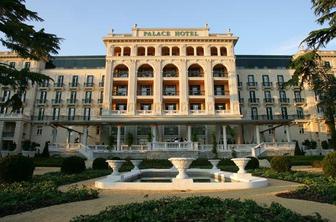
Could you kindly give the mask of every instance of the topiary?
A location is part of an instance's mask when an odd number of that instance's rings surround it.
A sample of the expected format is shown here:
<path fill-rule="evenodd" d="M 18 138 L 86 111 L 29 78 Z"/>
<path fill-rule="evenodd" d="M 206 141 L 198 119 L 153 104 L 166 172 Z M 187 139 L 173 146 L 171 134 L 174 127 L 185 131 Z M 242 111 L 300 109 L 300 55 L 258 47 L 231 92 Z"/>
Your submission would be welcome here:
<path fill-rule="evenodd" d="M 86 168 L 84 159 L 80 157 L 76 156 L 71 156 L 64 159 L 61 168 L 61 172 L 67 174 L 77 174 L 83 172 Z"/>
<path fill-rule="evenodd" d="M 289 158 L 285 156 L 277 156 L 272 158 L 270 164 L 271 164 L 271 168 L 277 172 L 287 172 L 291 170 L 291 162 Z"/>
<path fill-rule="evenodd" d="M 248 157 L 246 158 L 250 158 L 250 159 L 245 168 L 246 170 L 251 169 L 258 169 L 259 167 L 259 160 L 257 158 L 253 157 Z"/>
<path fill-rule="evenodd" d="M 43 157 L 50 157 L 49 150 L 49 143 L 51 142 L 47 141 L 46 140 L 44 148 L 41 155 Z"/>
<path fill-rule="evenodd" d="M 322 141 L 321 144 L 322 149 L 329 149 L 329 145 L 328 141 Z"/>
<path fill-rule="evenodd" d="M 107 164 L 106 159 L 102 158 L 97 158 L 93 161 L 92 168 L 93 169 L 101 170 L 104 169 L 108 169 L 108 162 Z"/>
<path fill-rule="evenodd" d="M 336 152 L 332 152 L 328 154 L 327 154 L 322 161 L 322 165 L 324 174 L 331 177 L 336 178 Z"/>
<path fill-rule="evenodd" d="M 4 158 L 0 160 L 0 181 L 5 182 L 15 182 L 26 181 L 32 179 L 33 172 L 35 167 L 33 161 L 29 158 L 24 156 L 18 155 L 14 155 L 16 156 L 9 156 Z"/>

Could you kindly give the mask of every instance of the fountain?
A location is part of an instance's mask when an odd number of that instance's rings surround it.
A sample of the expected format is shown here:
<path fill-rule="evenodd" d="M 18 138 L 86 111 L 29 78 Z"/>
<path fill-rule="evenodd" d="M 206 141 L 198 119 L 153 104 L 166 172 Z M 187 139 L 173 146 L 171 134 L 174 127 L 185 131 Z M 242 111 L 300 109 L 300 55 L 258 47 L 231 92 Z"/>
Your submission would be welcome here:
<path fill-rule="evenodd" d="M 140 163 L 141 165 L 142 160 L 130 160 L 134 167 L 132 170 L 133 171 L 139 171 L 140 170 L 139 167 Z"/>
<path fill-rule="evenodd" d="M 215 172 L 215 171 L 219 171 L 221 170 L 217 168 L 217 166 L 220 161 L 219 159 L 210 159 L 209 161 L 212 165 L 213 166 L 211 170 Z"/>
<path fill-rule="evenodd" d="M 113 171 L 111 175 L 109 176 L 120 176 L 120 174 L 119 170 L 122 165 L 122 164 L 126 162 L 125 160 L 106 160 L 106 161 L 110 167 L 111 167 Z"/>
<path fill-rule="evenodd" d="M 188 175 L 186 174 L 186 170 L 187 170 L 194 159 L 195 158 L 171 158 L 169 159 L 168 159 L 173 165 L 177 170 L 179 172 L 177 176 L 175 177 L 178 179 L 188 179 Z"/>

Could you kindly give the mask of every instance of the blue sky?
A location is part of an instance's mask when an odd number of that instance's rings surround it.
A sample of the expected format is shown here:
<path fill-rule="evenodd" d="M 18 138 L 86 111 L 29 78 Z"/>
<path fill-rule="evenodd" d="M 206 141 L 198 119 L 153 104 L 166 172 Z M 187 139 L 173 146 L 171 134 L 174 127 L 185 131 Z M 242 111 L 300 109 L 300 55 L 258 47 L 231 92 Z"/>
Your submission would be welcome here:
<path fill-rule="evenodd" d="M 168 0 L 164 1 L 156 0 L 98 0 L 94 1 L 72 0 L 26 0 L 27 7 L 37 12 L 45 21 L 36 26 L 45 28 L 47 32 L 55 33 L 64 39 L 58 55 L 86 55 L 105 54 L 105 49 L 101 39 L 113 28 L 116 33 L 126 33 L 130 32 L 132 25 L 136 23 L 140 27 L 202 27 L 207 22 L 210 27 L 210 32 L 223 32 L 229 29 L 240 38 L 236 46 L 236 54 L 293 54 L 298 48 L 299 42 L 312 30 L 319 27 L 315 22 L 315 17 L 311 8 L 311 0 L 257 0 L 253 1 L 241 0 Z M 329 48 L 333 49 L 336 44 L 330 44 Z"/>

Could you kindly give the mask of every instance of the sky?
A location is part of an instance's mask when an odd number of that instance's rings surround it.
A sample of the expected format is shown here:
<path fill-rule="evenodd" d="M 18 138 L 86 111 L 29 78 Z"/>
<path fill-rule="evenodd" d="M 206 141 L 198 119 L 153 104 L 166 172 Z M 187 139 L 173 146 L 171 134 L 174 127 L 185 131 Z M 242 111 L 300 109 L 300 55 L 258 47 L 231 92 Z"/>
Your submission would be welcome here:
<path fill-rule="evenodd" d="M 131 0 L 97 0 L 93 1 L 73 0 L 26 0 L 27 8 L 37 12 L 45 21 L 41 23 L 33 23 L 37 29 L 45 28 L 46 32 L 53 33 L 63 38 L 59 55 L 105 55 L 105 48 L 101 38 L 113 30 L 117 33 L 130 33 L 132 25 L 136 24 L 140 27 L 152 28 L 159 27 L 204 27 L 207 22 L 210 28 L 210 33 L 221 33 L 229 30 L 239 37 L 235 50 L 236 54 L 263 54 L 286 55 L 295 53 L 298 49 L 299 44 L 307 35 L 310 31 L 321 27 L 315 22 L 316 18 L 312 10 L 310 0 L 256 0 L 252 1 L 246 0 Z M 336 44 L 332 42 L 327 49 L 335 49 Z M 4 50 L 3 46 L 0 50 Z"/>

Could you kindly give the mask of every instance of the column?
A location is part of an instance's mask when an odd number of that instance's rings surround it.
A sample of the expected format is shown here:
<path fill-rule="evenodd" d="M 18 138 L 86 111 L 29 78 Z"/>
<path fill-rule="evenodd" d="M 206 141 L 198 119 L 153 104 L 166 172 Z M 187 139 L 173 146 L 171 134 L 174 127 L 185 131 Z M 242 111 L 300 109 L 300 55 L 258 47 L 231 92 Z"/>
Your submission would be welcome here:
<path fill-rule="evenodd" d="M 112 61 L 110 60 L 106 60 L 106 67 L 105 80 L 104 89 L 103 102 L 103 106 L 104 110 L 106 110 L 110 111 L 112 107 L 112 97 L 111 99 L 112 91 Z"/>
<path fill-rule="evenodd" d="M 227 140 L 226 125 L 224 125 L 222 126 L 223 132 L 223 148 L 224 150 L 228 150 L 227 141 Z"/>
<path fill-rule="evenodd" d="M 215 105 L 214 94 L 214 84 L 212 70 L 212 63 L 210 59 L 206 59 L 206 64 L 204 68 L 204 72 L 206 73 L 204 77 L 204 86 L 205 94 L 206 112 L 209 114 L 215 114 L 214 103 Z"/>
<path fill-rule="evenodd" d="M 129 68 L 128 87 L 128 92 L 127 109 L 129 114 L 134 115 L 135 115 L 136 109 L 136 103 L 137 85 L 137 61 L 135 60 L 131 60 L 131 63 Z"/>
<path fill-rule="evenodd" d="M 256 132 L 256 136 L 257 144 L 260 144 L 261 142 L 260 138 L 260 134 L 259 125 L 256 125 L 255 128 Z"/>
<path fill-rule="evenodd" d="M 83 132 L 82 143 L 85 147 L 87 145 L 88 137 L 88 126 L 84 126 Z"/>
<path fill-rule="evenodd" d="M 156 125 L 154 125 L 151 127 L 153 140 L 152 141 L 153 143 L 157 142 L 157 131 L 156 127 L 157 129 Z"/>
<path fill-rule="evenodd" d="M 68 134 L 66 142 L 66 145 L 69 146 L 71 138 L 71 130 L 67 129 L 69 130 L 67 130 Z"/>
<path fill-rule="evenodd" d="M 21 152 L 21 144 L 23 136 L 22 134 L 23 132 L 23 122 L 21 121 L 16 121 L 15 132 L 14 137 L 14 141 L 16 145 L 15 153 Z"/>
<path fill-rule="evenodd" d="M 290 133 L 290 129 L 289 125 L 286 125 L 285 127 L 286 131 L 287 141 L 289 144 L 291 141 Z"/>
<path fill-rule="evenodd" d="M 188 142 L 189 142 L 193 141 L 191 139 L 191 132 L 192 130 L 191 125 L 188 125 L 187 128 L 187 134 Z"/>
<path fill-rule="evenodd" d="M 120 146 L 121 142 L 120 144 L 121 134 L 121 127 L 119 124 L 117 127 L 117 146 L 116 150 L 120 150 Z"/>
<path fill-rule="evenodd" d="M 161 72 L 162 68 L 161 65 L 161 61 L 155 61 L 154 65 L 154 69 L 155 73 L 154 72 L 153 93 L 154 97 L 153 101 L 153 105 L 152 109 L 154 114 L 156 114 L 161 115 L 162 113 L 161 108 L 162 110 L 162 77 Z"/>
<path fill-rule="evenodd" d="M 56 143 L 57 133 L 57 129 L 58 128 L 54 127 L 52 129 L 52 143 Z"/>
<path fill-rule="evenodd" d="M 180 101 L 179 112 L 182 114 L 188 114 L 189 112 L 189 105 L 188 96 L 189 98 L 188 91 L 188 87 L 189 89 L 188 82 L 188 70 L 187 66 L 186 61 L 181 61 L 179 69 L 179 85 Z"/>

